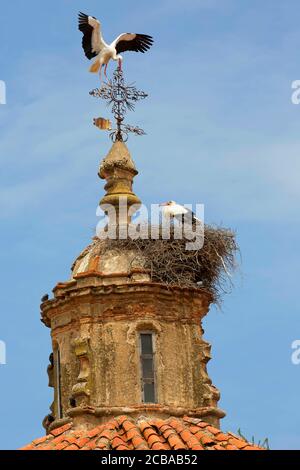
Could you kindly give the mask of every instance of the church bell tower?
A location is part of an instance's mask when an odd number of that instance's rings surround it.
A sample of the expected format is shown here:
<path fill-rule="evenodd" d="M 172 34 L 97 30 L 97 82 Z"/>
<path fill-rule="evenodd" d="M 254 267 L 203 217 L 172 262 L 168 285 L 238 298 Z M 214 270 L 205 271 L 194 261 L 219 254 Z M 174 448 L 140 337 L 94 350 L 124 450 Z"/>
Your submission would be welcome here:
<path fill-rule="evenodd" d="M 97 117 L 94 122 L 98 128 L 108 130 L 113 141 L 111 148 L 99 166 L 99 177 L 106 181 L 105 192 L 99 204 L 100 208 L 107 216 L 107 225 L 98 232 L 74 262 L 69 279 L 56 285 L 53 290 L 53 297 L 43 301 L 41 308 L 42 323 L 51 330 L 52 350 L 48 367 L 49 386 L 53 388 L 53 401 L 43 423 L 46 435 L 23 448 L 55 450 L 123 449 L 167 450 L 192 449 L 196 450 L 209 449 L 222 450 L 255 448 L 242 438 L 231 433 L 225 434 L 220 431 L 220 419 L 226 415 L 218 406 L 220 395 L 207 373 L 207 364 L 211 357 L 211 347 L 203 337 L 202 320 L 208 312 L 211 304 L 217 300 L 222 277 L 233 260 L 236 247 L 231 231 L 206 227 L 203 247 L 191 253 L 184 252 L 184 244 L 174 236 L 169 239 L 130 239 L 123 236 L 135 223 L 132 218 L 142 203 L 133 191 L 133 181 L 138 172 L 126 144 L 129 133 L 140 135 L 144 133 L 141 128 L 124 124 L 124 115 L 140 99 L 147 95 L 126 84 L 122 72 L 119 68 L 110 82 L 91 92 L 93 96 L 107 100 L 111 104 L 116 123 L 114 130 L 109 120 Z M 118 235 L 113 240 L 109 238 L 110 229 Z"/>

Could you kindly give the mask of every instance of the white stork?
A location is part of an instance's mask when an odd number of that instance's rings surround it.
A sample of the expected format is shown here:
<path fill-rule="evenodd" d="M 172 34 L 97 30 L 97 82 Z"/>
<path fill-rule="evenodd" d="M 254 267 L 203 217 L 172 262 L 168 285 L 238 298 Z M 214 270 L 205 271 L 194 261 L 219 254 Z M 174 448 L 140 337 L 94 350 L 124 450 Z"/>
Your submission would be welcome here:
<path fill-rule="evenodd" d="M 105 65 L 104 73 L 107 78 L 107 67 L 110 60 L 112 59 L 119 62 L 119 67 L 121 70 L 123 57 L 119 54 L 126 51 L 145 52 L 153 45 L 153 38 L 149 35 L 133 33 L 123 33 L 116 38 L 111 44 L 107 44 L 104 40 L 102 35 L 100 22 L 95 17 L 89 16 L 81 12 L 79 14 L 79 29 L 83 34 L 82 44 L 85 54 L 88 59 L 96 58 L 91 67 L 89 72 L 96 73 L 100 70 L 100 79 L 102 82 L 102 67 Z"/>
<path fill-rule="evenodd" d="M 160 206 L 163 207 L 162 212 L 163 216 L 167 219 L 175 219 L 179 221 L 179 222 L 183 222 L 183 221 L 189 224 L 190 225 L 198 223 L 202 223 L 200 219 L 197 218 L 193 212 L 189 209 L 171 200 L 172 201 L 164 202 L 166 203 L 161 203 Z"/>

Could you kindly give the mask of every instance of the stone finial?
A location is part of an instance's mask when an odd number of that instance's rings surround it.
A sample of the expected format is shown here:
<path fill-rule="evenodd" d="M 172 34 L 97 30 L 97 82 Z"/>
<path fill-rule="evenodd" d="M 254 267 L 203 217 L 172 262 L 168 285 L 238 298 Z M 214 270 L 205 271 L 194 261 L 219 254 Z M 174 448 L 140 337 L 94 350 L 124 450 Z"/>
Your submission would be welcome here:
<path fill-rule="evenodd" d="M 100 202 L 100 207 L 109 214 L 107 210 L 107 205 L 110 205 L 114 207 L 116 211 L 116 224 L 118 225 L 130 223 L 132 214 L 137 211 L 141 203 L 140 199 L 132 192 L 133 179 L 138 173 L 129 151 L 126 145 L 123 141 L 116 141 L 112 146 L 108 154 L 101 163 L 98 174 L 100 178 L 105 179 L 107 182 L 104 188 L 106 193 Z M 127 209 L 125 211 L 121 210 L 121 207 L 127 205 Z M 128 213 L 130 208 L 131 215 Z M 136 205 L 136 208 L 131 207 Z"/>

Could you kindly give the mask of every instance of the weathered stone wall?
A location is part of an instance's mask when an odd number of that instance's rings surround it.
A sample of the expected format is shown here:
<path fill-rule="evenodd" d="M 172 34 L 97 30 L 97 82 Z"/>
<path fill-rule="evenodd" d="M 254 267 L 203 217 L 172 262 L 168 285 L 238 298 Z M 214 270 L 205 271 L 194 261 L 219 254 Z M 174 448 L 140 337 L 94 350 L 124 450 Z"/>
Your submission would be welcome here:
<path fill-rule="evenodd" d="M 87 407 L 99 416 L 120 413 L 124 409 L 131 409 L 134 414 L 144 406 L 144 411 L 150 407 L 152 414 L 162 413 L 168 416 L 168 410 L 182 414 L 204 415 L 217 425 L 222 412 L 216 408 L 219 395 L 216 389 L 212 386 L 206 370 L 210 347 L 202 338 L 200 320 L 208 312 L 209 296 L 205 291 L 175 288 L 169 289 L 162 285 L 149 283 L 135 283 L 109 286 L 97 285 L 97 279 L 93 281 L 89 276 L 89 287 L 86 278 L 81 278 L 59 289 L 54 300 L 46 302 L 43 308 L 43 321 L 51 327 L 54 348 L 59 345 L 61 361 L 61 390 L 63 410 L 65 416 L 70 408 L 70 397 L 76 400 L 76 409 Z M 155 335 L 155 362 L 157 397 L 157 405 L 151 406 L 142 403 L 139 339 L 139 332 L 151 330 Z"/>

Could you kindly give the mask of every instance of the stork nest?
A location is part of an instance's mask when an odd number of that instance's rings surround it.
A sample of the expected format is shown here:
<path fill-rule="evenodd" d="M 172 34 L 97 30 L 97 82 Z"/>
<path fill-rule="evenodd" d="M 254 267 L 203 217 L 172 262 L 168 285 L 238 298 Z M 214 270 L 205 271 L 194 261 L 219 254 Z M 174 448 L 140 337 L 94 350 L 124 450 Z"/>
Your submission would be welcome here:
<path fill-rule="evenodd" d="M 140 238 L 134 239 L 129 238 L 112 240 L 108 239 L 104 240 L 96 238 L 92 248 L 100 255 L 111 249 L 121 252 L 125 250 L 137 253 L 133 262 L 149 271 L 152 281 L 171 286 L 205 289 L 211 293 L 214 302 L 220 305 L 224 294 L 229 293 L 233 287 L 232 276 L 237 267 L 236 255 L 239 251 L 235 238 L 234 232 L 228 229 L 205 225 L 204 240 L 203 248 L 196 250 L 186 250 L 186 243 L 191 240 L 174 238 L 174 230 L 171 229 L 170 239 L 144 239 Z"/>

